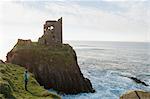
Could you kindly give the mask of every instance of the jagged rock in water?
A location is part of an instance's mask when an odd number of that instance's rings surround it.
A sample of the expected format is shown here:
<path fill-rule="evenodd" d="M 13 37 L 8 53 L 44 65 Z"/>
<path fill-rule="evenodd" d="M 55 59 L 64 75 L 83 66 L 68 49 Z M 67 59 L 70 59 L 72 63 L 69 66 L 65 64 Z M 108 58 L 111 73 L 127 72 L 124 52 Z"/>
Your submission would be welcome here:
<path fill-rule="evenodd" d="M 67 94 L 76 94 L 82 92 L 94 92 L 94 90 L 92 87 L 92 85 L 89 79 L 83 77 L 83 74 L 82 74 L 78 65 L 77 60 L 76 54 L 72 47 L 70 45 L 66 44 L 57 44 L 57 43 L 52 46 L 42 45 L 41 45 L 37 43 L 33 42 L 28 44 L 22 43 L 24 44 L 17 43 L 14 47 L 7 55 L 7 62 L 9 62 L 15 64 L 21 65 L 29 69 L 35 76 L 35 77 L 39 83 L 47 89 L 52 88 L 58 91 L 63 92 Z"/>
<path fill-rule="evenodd" d="M 150 92 L 139 91 L 133 90 L 135 91 L 129 91 L 124 94 L 119 98 L 121 99 L 150 99 Z"/>
<path fill-rule="evenodd" d="M 141 84 L 145 86 L 150 86 L 143 81 L 135 77 L 131 77 L 122 75 L 121 76 L 129 78 L 135 82 L 139 84 Z"/>
<path fill-rule="evenodd" d="M 135 77 L 127 77 L 133 80 L 137 83 L 139 83 L 145 86 L 149 86 L 149 85 L 139 79 Z"/>

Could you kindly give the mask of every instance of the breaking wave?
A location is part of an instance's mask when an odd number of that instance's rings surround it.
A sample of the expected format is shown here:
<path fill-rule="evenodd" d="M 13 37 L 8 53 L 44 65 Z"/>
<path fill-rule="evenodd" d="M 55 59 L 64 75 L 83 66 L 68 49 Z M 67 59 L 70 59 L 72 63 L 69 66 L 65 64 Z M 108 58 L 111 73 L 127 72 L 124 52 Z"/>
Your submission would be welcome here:
<path fill-rule="evenodd" d="M 129 90 L 141 90 L 150 91 L 150 86 L 145 86 L 139 83 L 138 83 L 127 77 L 133 77 L 138 79 L 144 82 L 149 85 L 150 85 L 150 72 L 149 74 L 150 68 L 150 44 L 148 43 L 135 43 L 129 42 L 131 43 L 121 42 L 67 42 L 69 43 L 73 46 L 77 54 L 78 60 L 79 65 L 84 76 L 90 79 L 94 88 L 97 91 L 94 93 L 82 93 L 75 95 L 62 95 L 62 99 L 117 99 L 121 96 L 120 95 Z"/>

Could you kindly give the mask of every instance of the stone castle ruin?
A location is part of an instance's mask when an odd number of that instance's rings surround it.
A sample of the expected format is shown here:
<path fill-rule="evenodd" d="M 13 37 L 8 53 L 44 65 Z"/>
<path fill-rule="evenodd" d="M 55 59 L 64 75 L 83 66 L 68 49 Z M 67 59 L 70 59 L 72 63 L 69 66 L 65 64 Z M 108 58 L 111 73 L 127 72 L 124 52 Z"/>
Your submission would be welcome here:
<path fill-rule="evenodd" d="M 19 39 L 18 40 L 17 44 L 22 45 L 29 45 L 33 42 L 29 39 L 30 40 L 25 40 Z"/>
<path fill-rule="evenodd" d="M 62 43 L 62 16 L 59 20 L 58 18 L 58 21 L 54 20 L 49 20 L 45 22 L 44 27 L 44 35 L 43 36 L 39 38 L 38 43 L 41 44 L 47 45 L 51 45 L 55 43 Z"/>
<path fill-rule="evenodd" d="M 7 61 L 5 62 L 16 64 L 24 67 L 34 74 L 34 76 L 40 85 L 47 89 L 53 88 L 56 91 L 68 94 L 76 94 L 82 92 L 94 92 L 94 90 L 90 81 L 90 80 L 84 77 L 80 69 L 77 61 L 77 57 L 74 49 L 68 44 L 62 44 L 62 18 L 61 18 L 56 21 L 49 20 L 45 22 L 44 27 L 44 32 L 43 36 L 39 38 L 38 42 L 33 42 L 30 40 L 26 40 L 18 39 L 18 41 L 14 48 L 9 52 L 7 54 Z"/>
<path fill-rule="evenodd" d="M 62 16 L 59 20 L 58 18 L 58 21 L 54 20 L 49 20 L 45 22 L 44 27 L 44 35 L 43 36 L 39 38 L 38 42 L 39 44 L 48 45 L 55 45 L 57 43 L 58 45 L 58 43 L 62 44 L 63 43 L 62 38 Z M 17 44 L 24 45 L 29 45 L 33 42 L 29 39 L 29 40 L 18 39 L 18 40 Z"/>

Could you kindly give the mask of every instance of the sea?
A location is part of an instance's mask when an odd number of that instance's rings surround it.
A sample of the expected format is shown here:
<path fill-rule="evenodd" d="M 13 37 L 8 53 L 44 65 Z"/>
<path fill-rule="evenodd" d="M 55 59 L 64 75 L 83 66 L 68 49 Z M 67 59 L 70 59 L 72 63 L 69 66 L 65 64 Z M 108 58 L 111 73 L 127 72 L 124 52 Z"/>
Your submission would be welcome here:
<path fill-rule="evenodd" d="M 96 91 L 95 93 L 82 93 L 75 95 L 61 95 L 63 99 L 119 99 L 120 96 L 126 92 L 130 90 L 140 90 L 149 91 L 150 93 L 150 86 L 145 86 L 139 83 L 137 83 L 128 77 L 134 77 L 144 82 L 149 85 L 150 85 L 150 42 L 120 42 L 100 41 L 65 41 L 65 43 L 69 43 L 74 49 L 76 52 L 79 66 L 81 70 L 81 71 L 86 78 L 90 79 L 91 83 L 92 83 L 93 87 Z"/>

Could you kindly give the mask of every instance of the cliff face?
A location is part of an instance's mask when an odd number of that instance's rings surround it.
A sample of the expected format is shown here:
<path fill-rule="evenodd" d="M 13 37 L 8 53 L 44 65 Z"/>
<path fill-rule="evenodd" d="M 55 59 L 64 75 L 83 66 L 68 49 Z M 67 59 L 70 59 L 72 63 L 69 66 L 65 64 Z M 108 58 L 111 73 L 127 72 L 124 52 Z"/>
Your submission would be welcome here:
<path fill-rule="evenodd" d="M 17 43 L 13 49 L 7 54 L 7 62 L 8 62 L 20 65 L 25 67 L 29 69 L 35 76 L 35 77 L 40 84 L 41 85 L 48 89 L 51 88 L 55 89 L 55 90 L 63 92 L 67 94 L 74 94 L 82 92 L 94 92 L 90 80 L 86 78 L 84 78 L 77 63 L 77 59 L 75 51 L 72 48 L 72 47 L 67 44 L 55 44 L 55 46 L 52 46 L 40 45 L 37 43 L 32 43 L 28 44 L 22 43 Z"/>

